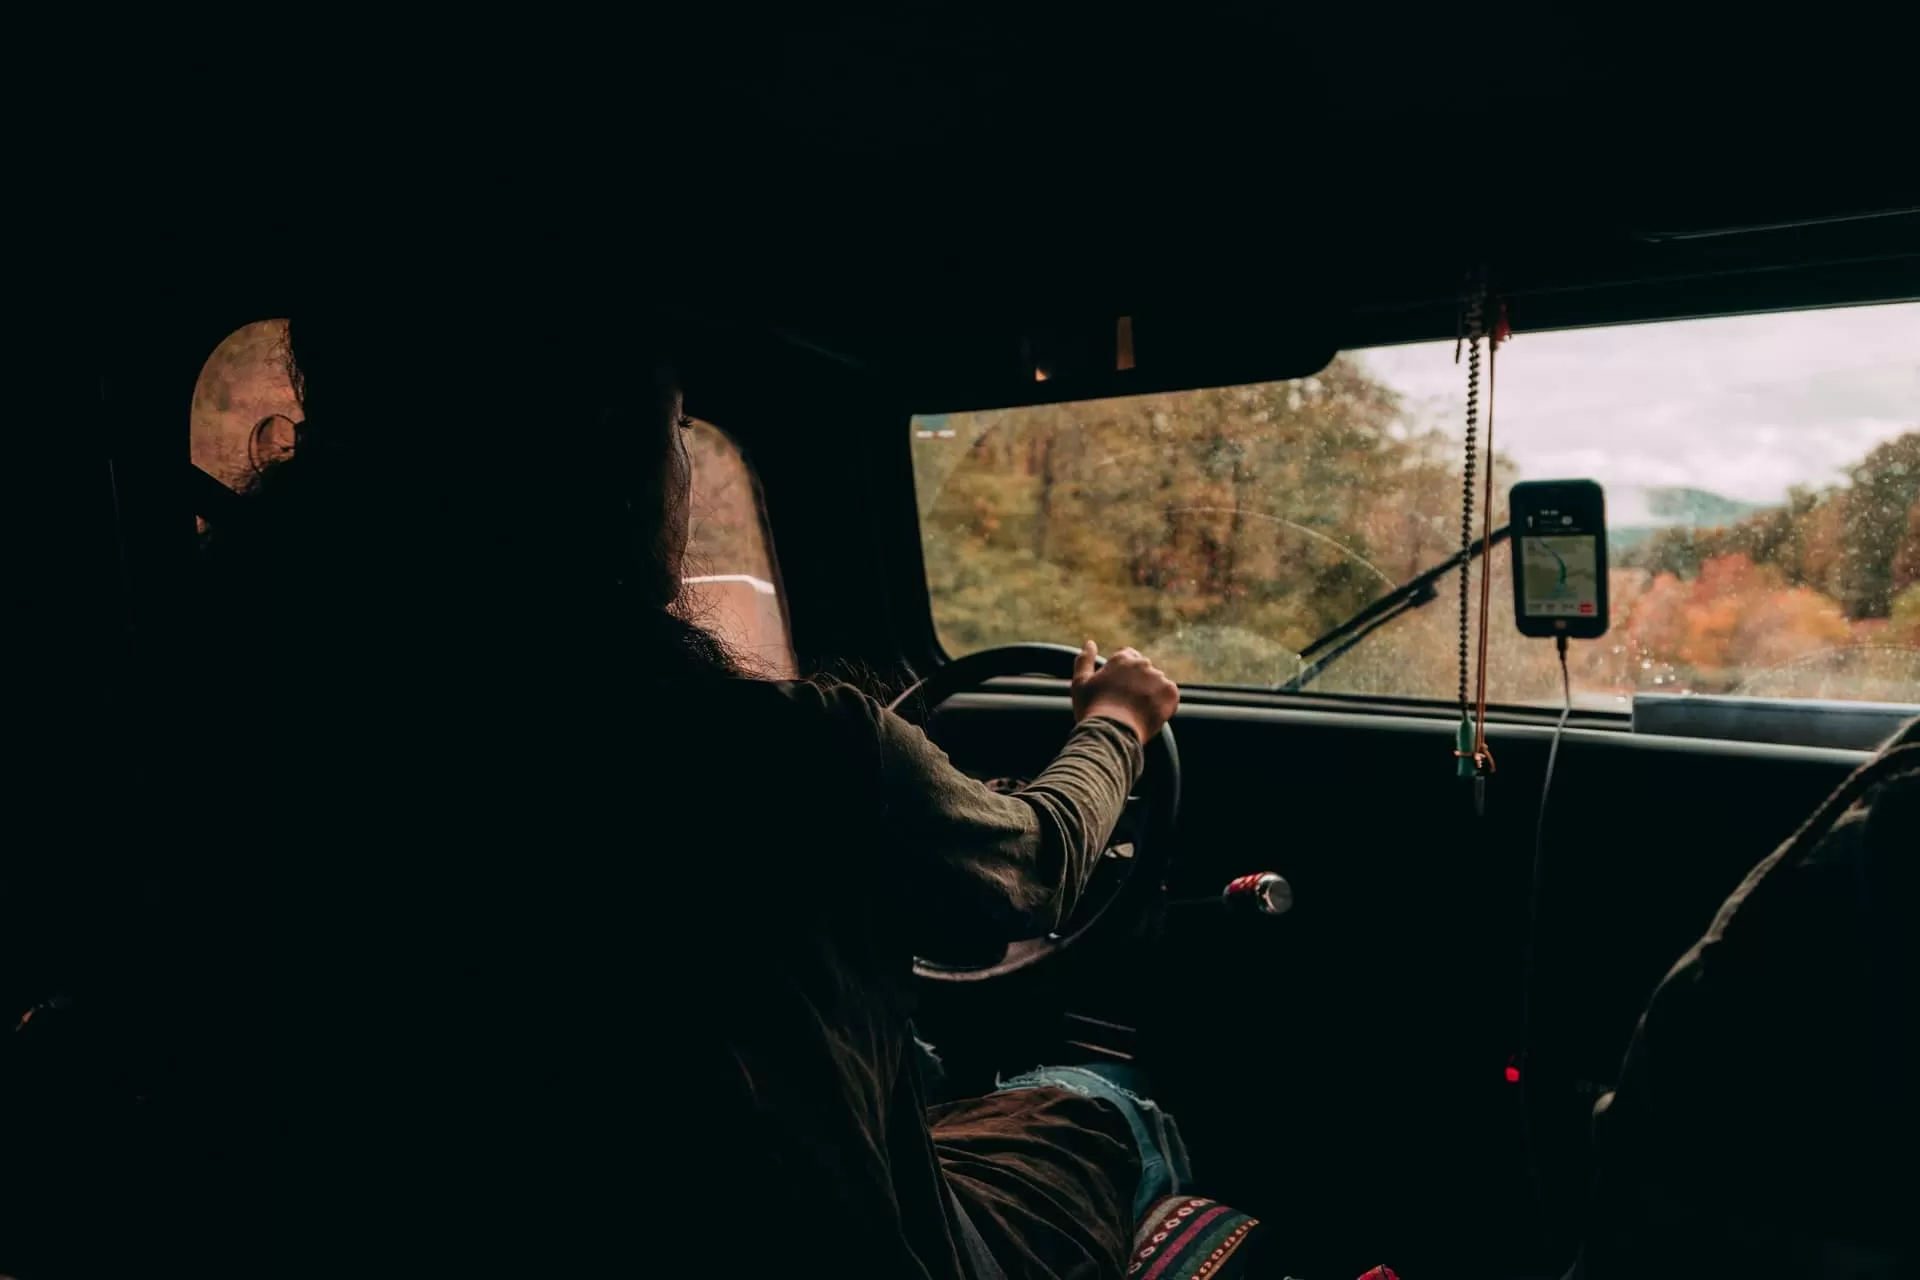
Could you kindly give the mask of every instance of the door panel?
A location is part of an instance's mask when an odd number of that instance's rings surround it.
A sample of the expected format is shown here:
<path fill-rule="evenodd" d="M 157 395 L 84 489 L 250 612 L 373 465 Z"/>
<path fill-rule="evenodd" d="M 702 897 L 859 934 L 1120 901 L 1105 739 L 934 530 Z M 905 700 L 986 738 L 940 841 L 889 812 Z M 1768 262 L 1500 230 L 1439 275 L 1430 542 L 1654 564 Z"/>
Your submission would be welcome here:
<path fill-rule="evenodd" d="M 1452 722 L 1339 712 L 1187 704 L 1175 720 L 1185 774 L 1180 853 L 1168 886 L 1174 898 L 1215 892 L 1236 874 L 1272 869 L 1290 879 L 1297 903 L 1286 917 L 1237 919 L 1201 908 L 1169 911 L 1160 937 L 1080 960 L 1065 989 L 1030 989 L 1024 1000 L 1065 999 L 1077 1013 L 1139 1029 L 1135 1051 L 1182 1124 L 1206 1192 L 1245 1205 L 1290 1235 L 1287 1265 L 1300 1274 L 1355 1274 L 1384 1259 L 1412 1274 L 1515 1273 L 1566 1259 L 1588 1170 L 1585 1126 L 1595 1090 L 1609 1081 L 1650 988 L 1707 925 L 1719 901 L 1864 757 L 1861 753 L 1568 730 L 1556 766 L 1544 861 L 1537 1052 L 1527 1067 L 1552 1243 L 1544 1242 L 1527 1170 L 1520 1092 L 1504 1074 L 1520 1043 L 1522 964 L 1537 808 L 1551 728 L 1496 725 L 1489 738 L 1499 766 L 1481 818 L 1454 771 Z M 1032 775 L 1058 746 L 1069 724 L 1065 698 L 984 692 L 953 700 L 937 716 L 934 733 L 960 766 L 983 775 Z"/>

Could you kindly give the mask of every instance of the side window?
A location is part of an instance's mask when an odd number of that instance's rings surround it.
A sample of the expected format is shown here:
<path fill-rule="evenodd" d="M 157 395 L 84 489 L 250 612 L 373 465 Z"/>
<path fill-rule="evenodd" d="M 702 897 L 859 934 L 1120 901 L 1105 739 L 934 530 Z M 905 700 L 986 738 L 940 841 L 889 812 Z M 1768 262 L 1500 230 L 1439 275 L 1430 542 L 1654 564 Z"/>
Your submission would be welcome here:
<path fill-rule="evenodd" d="M 300 414 L 288 373 L 285 319 L 273 319 L 248 324 L 224 339 L 205 362 L 195 386 L 190 420 L 191 460 L 196 467 L 235 491 L 245 488 L 259 468 L 292 448 L 293 427 Z"/>
<path fill-rule="evenodd" d="M 738 447 L 717 427 L 695 420 L 686 440 L 692 464 L 691 525 L 687 560 L 688 596 L 698 621 L 725 641 L 757 671 L 777 678 L 793 675 L 794 663 L 755 481 Z M 290 452 L 300 411 L 291 383 L 283 318 L 249 323 L 225 339 L 208 358 L 195 385 L 190 417 L 190 455 L 195 466 L 235 492 L 245 489 L 260 468 Z"/>
<path fill-rule="evenodd" d="M 762 505 L 755 479 L 739 449 L 726 434 L 712 424 L 694 419 L 686 441 L 692 463 L 691 529 L 685 569 L 690 602 L 697 618 L 762 675 L 790 679 L 796 669 L 765 529 Z"/>

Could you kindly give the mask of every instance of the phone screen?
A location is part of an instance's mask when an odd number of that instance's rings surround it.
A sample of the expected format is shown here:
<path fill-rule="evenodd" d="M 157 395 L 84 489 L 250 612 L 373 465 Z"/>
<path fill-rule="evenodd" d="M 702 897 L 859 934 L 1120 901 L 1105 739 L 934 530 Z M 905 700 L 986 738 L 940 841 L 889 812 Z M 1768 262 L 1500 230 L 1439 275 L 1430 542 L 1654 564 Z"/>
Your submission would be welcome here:
<path fill-rule="evenodd" d="M 1605 505 L 1603 489 L 1591 480 L 1519 482 L 1510 490 L 1514 620 L 1522 635 L 1594 639 L 1606 633 L 1609 623 Z"/>
<path fill-rule="evenodd" d="M 1524 612 L 1532 618 L 1596 617 L 1599 609 L 1599 574 L 1597 540 L 1592 534 L 1555 534 L 1531 535 L 1521 534 Z"/>

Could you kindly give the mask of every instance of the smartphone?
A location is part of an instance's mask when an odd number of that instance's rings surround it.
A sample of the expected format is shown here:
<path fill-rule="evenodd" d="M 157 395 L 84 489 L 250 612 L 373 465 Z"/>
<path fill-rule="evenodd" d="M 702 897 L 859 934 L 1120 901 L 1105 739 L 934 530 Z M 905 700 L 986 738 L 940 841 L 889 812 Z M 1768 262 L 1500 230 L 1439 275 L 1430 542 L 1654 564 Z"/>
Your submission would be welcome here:
<path fill-rule="evenodd" d="M 1520 482 L 1509 493 L 1514 614 L 1518 630 L 1526 636 L 1590 639 L 1604 635 L 1609 628 L 1609 608 L 1604 493 L 1599 483 L 1588 480 Z"/>

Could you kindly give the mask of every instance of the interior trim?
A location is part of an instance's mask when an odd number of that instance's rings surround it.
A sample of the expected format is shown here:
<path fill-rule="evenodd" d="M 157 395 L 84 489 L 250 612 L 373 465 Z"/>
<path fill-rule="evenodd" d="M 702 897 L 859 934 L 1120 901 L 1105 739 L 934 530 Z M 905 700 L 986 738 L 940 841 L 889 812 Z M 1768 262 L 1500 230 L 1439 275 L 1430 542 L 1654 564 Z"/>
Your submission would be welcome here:
<path fill-rule="evenodd" d="M 1727 759 L 1796 761 L 1858 767 L 1872 756 L 1868 751 L 1595 730 L 1570 726 L 1565 733 L 1566 741 L 1594 748 L 1711 756 Z M 1196 721 L 1235 722 L 1423 734 L 1452 742 L 1457 726 L 1452 719 L 1289 708 L 1183 704 L 1175 716 L 1175 727 Z M 1070 707 L 1068 696 L 972 691 L 949 698 L 941 709 L 1064 712 Z M 1551 725 L 1503 723 L 1491 727 L 1501 739 L 1548 741 L 1554 732 Z"/>
<path fill-rule="evenodd" d="M 1251 706 L 1290 710 L 1358 711 L 1373 715 L 1423 719 L 1443 717 L 1454 723 L 1453 704 L 1422 698 L 1315 691 L 1286 692 L 1250 686 L 1181 684 L 1182 706 Z M 1489 722 L 1556 724 L 1560 713 L 1559 705 L 1488 703 Z M 1616 712 L 1576 708 L 1569 722 L 1570 726 L 1630 732 L 1633 720 L 1628 710 Z M 989 690 L 1056 696 L 1061 682 L 1040 677 L 1001 677 L 988 683 Z"/>

